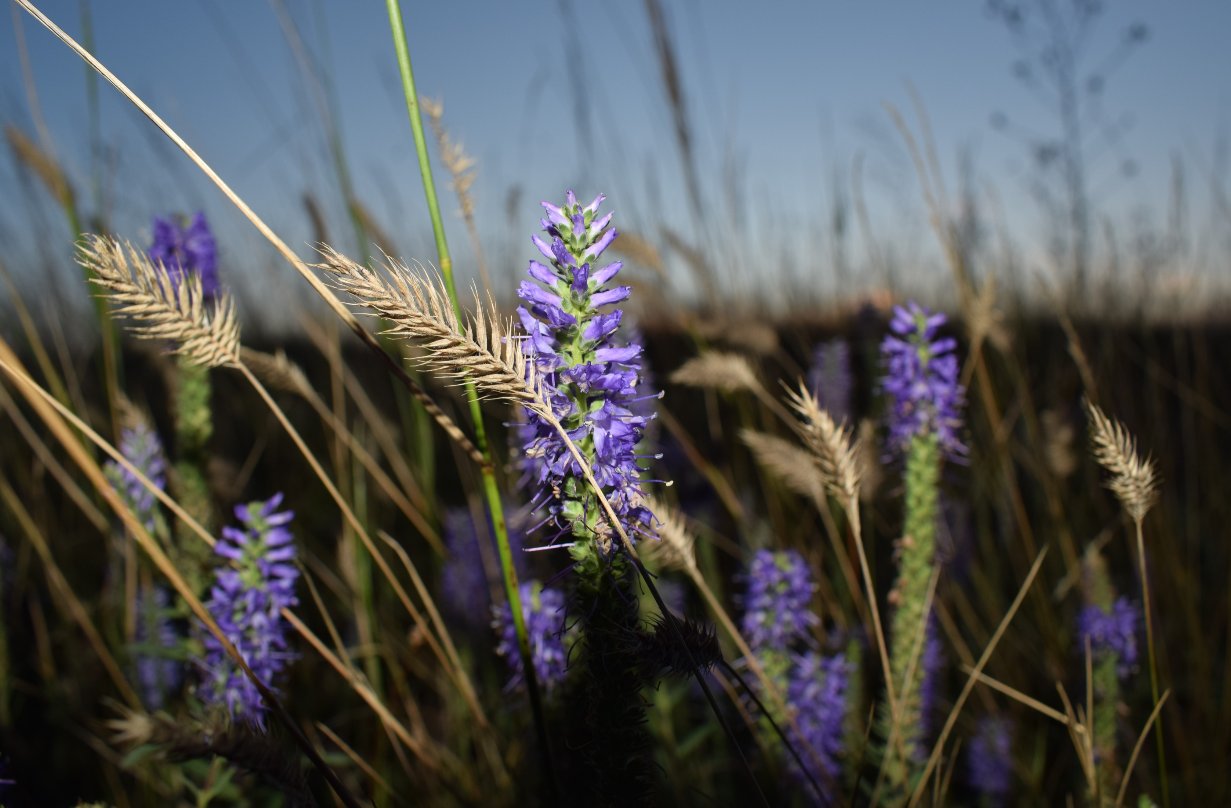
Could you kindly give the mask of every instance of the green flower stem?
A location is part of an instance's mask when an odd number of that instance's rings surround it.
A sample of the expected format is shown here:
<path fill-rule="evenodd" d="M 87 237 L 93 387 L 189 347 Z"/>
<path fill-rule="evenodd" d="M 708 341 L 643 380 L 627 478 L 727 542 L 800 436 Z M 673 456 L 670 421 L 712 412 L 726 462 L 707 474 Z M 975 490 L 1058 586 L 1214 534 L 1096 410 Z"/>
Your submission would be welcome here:
<path fill-rule="evenodd" d="M 506 593 L 509 603 L 534 720 L 542 752 L 546 783 L 551 790 L 552 802 L 558 802 L 546 723 L 539 686 L 535 672 L 509 540 L 501 495 L 496 481 L 490 448 L 488 444 L 478 395 L 473 383 L 468 381 L 465 386 L 477 448 L 485 460 L 481 468 L 484 491 L 500 558 Z M 386 0 L 391 30 L 427 203 L 432 222 L 441 271 L 455 314 L 461 319 L 461 310 L 457 296 L 452 264 L 434 185 L 399 0 Z"/>
<path fill-rule="evenodd" d="M 889 786 L 890 802 L 898 795 L 906 796 L 913 788 L 919 769 L 912 756 L 920 740 L 921 714 L 920 691 L 923 680 L 922 654 L 935 561 L 935 528 L 938 510 L 938 487 L 941 458 L 937 437 L 930 435 L 915 435 L 911 441 L 906 457 L 905 481 L 906 495 L 903 538 L 901 543 L 899 574 L 895 590 L 897 602 L 890 628 L 890 670 L 896 709 L 885 708 L 881 711 L 886 741 L 883 773 Z"/>

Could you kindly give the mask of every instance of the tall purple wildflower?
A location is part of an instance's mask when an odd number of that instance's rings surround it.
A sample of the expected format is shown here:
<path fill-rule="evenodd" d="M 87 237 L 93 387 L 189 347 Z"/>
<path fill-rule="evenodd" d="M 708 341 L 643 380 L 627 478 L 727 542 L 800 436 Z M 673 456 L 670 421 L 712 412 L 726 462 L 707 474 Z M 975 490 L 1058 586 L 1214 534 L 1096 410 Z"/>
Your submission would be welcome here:
<path fill-rule="evenodd" d="M 542 375 L 554 412 L 592 467 L 595 477 L 629 535 L 653 535 L 652 514 L 644 504 L 636 446 L 649 419 L 637 410 L 642 346 L 635 343 L 620 345 L 613 340 L 622 319 L 622 310 L 607 308 L 628 298 L 631 287 L 611 285 L 623 265 L 618 261 L 598 266 L 599 257 L 618 235 L 608 226 L 613 214 L 597 215 L 602 195 L 583 207 L 570 190 L 563 206 L 542 202 L 547 215 L 541 222 L 548 239 L 536 235 L 531 239 L 545 261 L 531 260 L 527 269 L 533 281 L 523 281 L 517 294 L 527 304 L 517 309 L 526 336 L 525 349 Z M 595 546 L 603 555 L 611 548 L 610 530 L 574 459 L 555 430 L 532 412 L 522 433 L 530 481 L 536 489 L 533 506 L 544 509 L 560 535 L 573 537 L 576 557 L 586 557 Z"/>
<path fill-rule="evenodd" d="M 807 565 L 801 555 L 794 551 L 775 552 L 761 549 L 753 557 L 747 573 L 747 589 L 744 601 L 745 612 L 742 625 L 742 632 L 753 651 L 769 650 L 778 651 L 787 650 L 793 643 L 806 638 L 809 627 L 819 623 L 818 619 L 810 610 L 811 598 L 816 588 Z"/>
<path fill-rule="evenodd" d="M 564 680 L 567 666 L 567 655 L 563 636 L 565 627 L 565 595 L 558 590 L 541 586 L 538 582 L 531 581 L 520 584 L 520 599 L 537 682 L 547 693 Z M 510 605 L 506 602 L 493 608 L 492 625 L 498 636 L 497 653 L 506 659 L 511 671 L 510 688 L 520 687 L 525 679 Z"/>
<path fill-rule="evenodd" d="M 277 510 L 284 496 L 280 493 L 267 500 L 236 506 L 235 515 L 243 524 L 243 528 L 225 527 L 214 551 L 226 562 L 216 570 L 216 578 L 207 607 L 229 640 L 236 646 L 244 660 L 263 683 L 268 687 L 294 657 L 288 649 L 286 624 L 280 614 L 281 609 L 298 604 L 294 589 L 299 573 L 293 563 L 296 553 L 291 533 L 286 526 L 293 517 L 293 512 Z M 211 632 L 204 637 L 206 655 L 203 663 L 207 679 L 200 693 L 207 703 L 224 705 L 233 716 L 242 717 L 262 726 L 265 706 L 256 687 L 226 653 Z"/>
<path fill-rule="evenodd" d="M 166 702 L 167 695 L 178 689 L 183 679 L 183 663 L 175 657 L 173 652 L 180 644 L 180 638 L 169 616 L 170 600 L 166 589 L 159 587 L 151 587 L 138 591 L 136 598 L 137 610 L 135 665 L 136 678 L 141 690 L 144 705 L 149 711 L 160 709 Z"/>
<path fill-rule="evenodd" d="M 955 352 L 957 343 L 953 338 L 937 336 L 946 319 L 942 313 L 930 313 L 913 301 L 905 307 L 895 307 L 890 324 L 891 333 L 884 338 L 880 351 L 887 367 L 882 387 L 891 400 L 888 418 L 890 450 L 903 454 L 915 436 L 935 435 L 941 450 L 952 459 L 964 456 L 966 449 L 959 436 L 965 392 L 958 380 L 959 365 Z"/>
<path fill-rule="evenodd" d="M 166 461 L 158 436 L 143 423 L 135 427 L 123 429 L 119 449 L 121 454 L 160 490 L 166 490 Z M 134 475 L 114 461 L 108 461 L 103 472 L 136 517 L 148 531 L 153 531 L 157 523 L 157 502 L 154 494 L 141 483 Z"/>
<path fill-rule="evenodd" d="M 842 741 L 847 710 L 847 696 L 851 665 L 840 653 L 827 657 L 813 651 L 798 656 L 789 676 L 786 693 L 794 722 L 788 730 L 792 742 L 828 799 L 836 796 L 840 769 L 839 760 L 843 751 Z M 793 776 L 801 782 L 807 779 L 792 756 L 790 765 Z"/>
<path fill-rule="evenodd" d="M 850 367 L 850 352 L 848 343 L 841 338 L 835 338 L 818 344 L 813 352 L 813 362 L 808 372 L 807 378 L 808 386 L 815 394 L 819 403 L 838 424 L 850 420 L 851 412 L 852 379 Z"/>
<path fill-rule="evenodd" d="M 992 808 L 1006 804 L 1011 786 L 1012 768 L 1011 747 L 1012 743 L 1011 724 L 1006 718 L 984 718 L 979 722 L 976 733 L 967 747 L 967 781 L 970 787 L 980 799 L 980 804 Z"/>
<path fill-rule="evenodd" d="M 1081 652 L 1084 656 L 1085 643 L 1088 638 L 1093 655 L 1096 659 L 1104 655 L 1113 654 L 1117 659 L 1117 672 L 1120 678 L 1126 677 L 1135 667 L 1138 659 L 1137 632 L 1138 609 L 1126 598 L 1120 597 L 1114 603 L 1110 611 L 1105 611 L 1096 605 L 1085 605 L 1078 615 L 1078 633 Z"/>
<path fill-rule="evenodd" d="M 216 296 L 219 285 L 217 270 L 217 253 L 215 239 L 203 213 L 197 212 L 186 226 L 170 218 L 155 217 L 153 221 L 153 242 L 149 250 L 150 259 L 164 264 L 174 287 L 178 287 L 180 280 L 190 273 L 200 277 L 204 294 L 208 298 Z"/>
<path fill-rule="evenodd" d="M 443 534 L 448 555 L 441 572 L 441 589 L 446 610 L 465 624 L 475 628 L 487 625 L 490 609 L 489 583 L 481 549 L 481 543 L 494 548 L 485 512 L 476 520 L 476 513 L 467 507 L 447 510 L 443 518 Z M 524 545 L 524 518 L 514 509 L 506 505 L 508 540 L 518 578 L 522 578 L 525 571 L 524 555 L 521 551 Z"/>
<path fill-rule="evenodd" d="M 932 722 L 939 699 L 944 655 L 934 612 L 929 615 L 926 625 L 924 640 L 918 664 L 923 672 L 919 687 L 919 737 L 925 741 L 930 741 L 932 734 Z M 923 742 L 914 749 L 916 757 L 925 760 L 928 753 Z"/>

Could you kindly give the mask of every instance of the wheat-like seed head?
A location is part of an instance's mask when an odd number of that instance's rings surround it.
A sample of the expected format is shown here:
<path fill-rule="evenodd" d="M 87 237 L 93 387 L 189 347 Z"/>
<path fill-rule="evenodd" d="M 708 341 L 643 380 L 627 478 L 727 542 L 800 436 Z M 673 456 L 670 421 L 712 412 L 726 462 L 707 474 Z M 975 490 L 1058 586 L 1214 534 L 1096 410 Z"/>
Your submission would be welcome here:
<path fill-rule="evenodd" d="M 794 427 L 814 456 L 818 467 L 830 492 L 848 502 L 858 496 L 860 477 L 859 446 L 850 427 L 836 424 L 828 412 L 822 409 L 812 391 L 801 380 L 798 391 L 788 391 L 788 402 L 799 418 Z"/>
<path fill-rule="evenodd" d="M 696 569 L 695 538 L 688 530 L 682 515 L 656 498 L 647 496 L 646 503 L 659 522 L 656 528 L 660 542 L 646 542 L 641 545 L 642 551 L 657 559 L 664 568 L 688 571 Z"/>
<path fill-rule="evenodd" d="M 743 390 L 754 390 L 760 385 L 751 366 L 746 358 L 741 355 L 711 351 L 688 360 L 670 376 L 672 382 L 689 386 L 732 392 Z"/>
<path fill-rule="evenodd" d="M 245 364 L 266 386 L 301 396 L 311 387 L 301 367 L 291 361 L 281 349 L 272 354 L 245 348 L 241 348 L 241 356 Z"/>
<path fill-rule="evenodd" d="M 760 465 L 778 478 L 797 494 L 817 500 L 821 499 L 827 487 L 827 478 L 821 471 L 812 453 L 787 440 L 765 433 L 750 429 L 742 429 L 739 434 L 742 441 L 750 450 Z"/>
<path fill-rule="evenodd" d="M 239 324 L 233 298 L 221 290 L 211 305 L 207 305 L 200 278 L 193 273 L 185 273 L 176 286 L 164 266 L 155 263 L 143 252 L 126 242 L 91 234 L 79 245 L 76 260 L 92 273 L 91 281 L 105 289 L 105 294 L 117 305 L 116 314 L 140 323 L 130 330 L 142 338 L 172 341 L 178 345 L 174 352 L 185 355 L 192 362 L 210 367 L 238 364 L 240 360 Z"/>
<path fill-rule="evenodd" d="M 1095 459 L 1114 475 L 1107 486 L 1117 497 L 1126 511 L 1134 521 L 1140 523 L 1157 498 L 1157 478 L 1153 460 L 1148 457 L 1142 459 L 1137 452 L 1135 439 L 1122 424 L 1109 418 L 1098 406 L 1087 400 L 1085 404 L 1091 423 L 1092 451 Z"/>
<path fill-rule="evenodd" d="M 389 323 L 385 333 L 415 341 L 426 350 L 411 359 L 430 371 L 449 379 L 472 381 L 481 396 L 522 404 L 537 410 L 545 407 L 536 370 L 523 352 L 519 339 L 511 335 L 511 323 L 500 316 L 490 295 L 485 302 L 474 289 L 475 307 L 468 326 L 460 322 L 439 279 L 387 258 L 383 273 L 361 265 L 326 246 L 321 251 L 326 262 L 321 267 L 330 273 L 332 286 L 355 297 L 357 306 L 366 308 Z"/>

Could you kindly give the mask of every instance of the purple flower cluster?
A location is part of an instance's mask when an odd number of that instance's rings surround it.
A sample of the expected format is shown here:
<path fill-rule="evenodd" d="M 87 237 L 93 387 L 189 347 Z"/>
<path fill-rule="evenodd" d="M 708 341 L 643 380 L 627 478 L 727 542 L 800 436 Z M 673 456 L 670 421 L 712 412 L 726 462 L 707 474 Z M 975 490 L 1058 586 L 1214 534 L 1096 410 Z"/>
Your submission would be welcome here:
<path fill-rule="evenodd" d="M 912 301 L 905 307 L 895 307 L 889 333 L 882 342 L 881 353 L 886 366 L 883 388 L 890 399 L 888 444 L 892 452 L 904 452 L 915 436 L 935 435 L 941 450 L 952 459 L 960 458 L 967 451 L 959 437 L 965 392 L 958 380 L 959 364 L 955 353 L 956 339 L 938 336 L 939 329 L 947 321 L 942 313 L 932 314 Z"/>
<path fill-rule="evenodd" d="M 813 777 L 827 794 L 833 796 L 836 790 L 844 727 L 848 705 L 847 694 L 852 665 L 840 654 L 825 656 L 812 651 L 797 657 L 789 677 L 786 696 L 795 721 L 788 731 L 790 738 Z M 799 780 L 806 779 L 792 759 L 791 768 L 793 775 Z"/>
<path fill-rule="evenodd" d="M 148 252 L 151 259 L 165 266 L 174 288 L 178 288 L 179 281 L 188 274 L 197 274 L 200 278 L 206 298 L 214 297 L 219 289 L 216 242 L 203 213 L 197 212 L 186 226 L 169 218 L 155 217 L 153 221 L 153 242 Z"/>
<path fill-rule="evenodd" d="M 519 588 L 523 614 L 537 682 L 547 693 L 564 681 L 567 667 L 567 655 L 563 636 L 565 627 L 565 595 L 560 591 L 532 581 L 522 583 Z M 523 681 L 523 670 L 511 608 L 507 602 L 493 608 L 492 626 L 499 638 L 497 653 L 506 659 L 511 671 L 510 688 L 519 687 Z"/>
<path fill-rule="evenodd" d="M 920 654 L 919 666 L 922 672 L 919 696 L 919 736 L 921 740 L 931 740 L 931 721 L 935 714 L 939 695 L 941 674 L 944 662 L 944 656 L 934 612 L 928 618 L 925 628 L 924 642 Z M 921 742 L 915 749 L 915 755 L 925 759 L 928 753 Z"/>
<path fill-rule="evenodd" d="M 166 463 L 161 444 L 156 434 L 142 423 L 134 428 L 123 430 L 119 448 L 121 454 L 160 490 L 166 490 Z M 157 502 L 155 496 L 131 473 L 114 461 L 108 461 L 104 469 L 105 475 L 122 497 L 135 517 L 149 531 L 154 531 L 157 521 Z"/>
<path fill-rule="evenodd" d="M 808 628 L 820 622 L 810 609 L 812 595 L 816 588 L 807 565 L 799 552 L 759 550 L 754 556 L 747 572 L 747 589 L 744 600 L 745 612 L 741 630 L 753 651 L 769 650 L 784 651 L 797 641 L 806 639 Z"/>
<path fill-rule="evenodd" d="M 152 587 L 137 591 L 136 602 L 138 618 L 135 631 L 136 651 L 136 678 L 141 690 L 145 707 L 151 711 L 159 709 L 164 705 L 168 694 L 178 689 L 183 679 L 183 663 L 173 656 L 172 651 L 180 644 L 180 637 L 170 619 L 168 614 L 170 603 L 168 592 L 160 587 Z"/>
<path fill-rule="evenodd" d="M 1138 609 L 1126 598 L 1122 597 L 1116 600 L 1109 612 L 1095 605 L 1087 605 L 1080 611 L 1077 622 L 1080 647 L 1082 655 L 1088 638 L 1095 659 L 1107 654 L 1113 654 L 1118 660 L 1117 673 L 1122 679 L 1133 671 L 1138 659 L 1137 636 Z"/>
<path fill-rule="evenodd" d="M 970 787 L 980 799 L 980 804 L 990 806 L 1005 805 L 1011 786 L 1012 769 L 1011 746 L 1011 725 L 1008 720 L 997 718 L 984 718 L 979 723 L 976 733 L 967 747 L 967 780 Z"/>
<path fill-rule="evenodd" d="M 229 640 L 236 646 L 244 660 L 263 683 L 269 687 L 294 656 L 288 649 L 287 626 L 280 614 L 281 610 L 298 604 L 294 589 L 299 573 L 293 562 L 296 554 L 291 533 L 286 526 L 293 517 L 293 512 L 277 510 L 284 498 L 280 492 L 265 502 L 258 501 L 235 507 L 235 514 L 244 528 L 225 527 L 214 552 L 228 563 L 218 568 L 207 606 Z M 224 705 L 233 717 L 243 717 L 262 727 L 264 706 L 259 691 L 228 655 L 210 632 L 204 636 L 206 655 L 203 664 L 208 678 L 200 693 L 207 703 Z"/>
<path fill-rule="evenodd" d="M 475 628 L 486 624 L 490 601 L 489 582 L 480 543 L 484 543 L 495 551 L 485 511 L 478 515 L 469 508 L 456 508 L 447 510 L 442 520 L 443 534 L 448 555 L 441 572 L 441 589 L 446 610 L 465 624 Z M 524 516 L 505 505 L 508 538 L 515 569 L 520 579 L 524 574 Z"/>
<path fill-rule="evenodd" d="M 536 236 L 531 239 L 545 261 L 530 260 L 528 272 L 533 281 L 523 281 L 517 295 L 527 303 L 517 311 L 526 334 L 525 349 L 541 374 L 555 414 L 593 468 L 594 475 L 630 535 L 652 535 L 653 516 L 644 504 L 636 449 L 649 417 L 636 409 L 642 348 L 639 344 L 618 345 L 612 340 L 622 321 L 622 310 L 603 310 L 628 298 L 631 287 L 610 285 L 623 265 L 618 261 L 597 267 L 600 256 L 616 237 L 616 229 L 608 228 L 612 215 L 597 216 L 602 194 L 583 207 L 569 190 L 564 206 L 542 203 L 547 215 L 541 223 L 549 239 Z M 588 491 L 578 466 L 556 431 L 537 414 L 529 413 L 527 426 L 522 431 L 528 479 L 537 489 L 533 506 L 546 508 L 560 535 L 582 540 L 606 536 L 609 531 L 592 493 Z"/>
<path fill-rule="evenodd" d="M 814 350 L 813 363 L 807 374 L 807 383 L 821 405 L 838 424 L 850 420 L 851 413 L 852 378 L 850 367 L 850 357 L 849 344 L 839 337 L 820 343 Z"/>

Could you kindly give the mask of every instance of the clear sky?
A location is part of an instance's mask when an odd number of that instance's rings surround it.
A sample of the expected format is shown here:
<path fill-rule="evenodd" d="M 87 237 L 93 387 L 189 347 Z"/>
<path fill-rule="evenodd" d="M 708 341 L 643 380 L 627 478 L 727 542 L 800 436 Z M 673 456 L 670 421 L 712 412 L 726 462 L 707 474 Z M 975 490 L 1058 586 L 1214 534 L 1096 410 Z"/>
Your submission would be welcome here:
<path fill-rule="evenodd" d="M 1002 111 L 1017 131 L 1057 133 L 1056 112 L 1011 74 L 1020 52 L 982 0 L 898 2 L 663 0 L 669 31 L 674 35 L 712 237 L 742 263 L 795 262 L 794 274 L 808 277 L 830 252 L 824 241 L 835 198 L 849 199 L 856 165 L 877 240 L 900 261 L 935 251 L 913 169 L 884 105 L 910 112 L 912 86 L 927 110 L 949 183 L 955 183 L 960 152 L 968 154 L 979 205 L 998 209 L 1025 255 L 1038 257 L 1045 227 L 1028 190 L 1037 172 L 1022 138 L 993 128 L 992 114 Z M 287 34 L 293 28 L 310 62 L 327 80 L 357 191 L 408 258 L 433 258 L 384 4 L 375 0 L 43 0 L 42 10 L 77 37 L 88 6 L 97 55 L 173 125 L 294 246 L 312 239 L 300 198 L 310 192 L 326 204 L 333 240 L 352 252 L 355 244 L 340 205 L 318 106 Z M 509 278 L 524 265 L 540 199 L 605 191 L 624 226 L 652 234 L 662 225 L 700 239 L 690 215 L 646 7 L 641 1 L 403 2 L 419 92 L 445 101 L 446 125 L 478 160 L 478 216 L 498 277 Z M 1215 222 L 1210 181 L 1226 183 L 1216 154 L 1231 122 L 1231 2 L 1110 0 L 1083 48 L 1090 69 L 1115 52 L 1130 24 L 1145 23 L 1149 37 L 1108 75 L 1101 102 L 1107 120 L 1132 120 L 1120 139 L 1091 164 L 1092 195 L 1098 210 L 1124 229 L 1144 220 L 1166 224 L 1174 157 L 1183 163 L 1193 229 Z M 0 14 L 0 122 L 36 131 L 18 45 L 24 40 L 33 86 L 55 149 L 90 210 L 94 172 L 113 229 L 138 241 L 146 237 L 151 214 L 204 209 L 224 237 L 224 266 L 272 267 L 268 252 L 215 190 L 109 87 L 100 87 L 102 161 L 92 158 L 84 64 L 12 3 L 12 13 Z M 30 203 L 38 198 L 7 153 L 0 167 L 0 237 L 9 243 L 5 264 L 16 271 L 68 255 L 67 248 L 33 243 L 31 234 L 68 235 L 53 214 Z M 463 265 L 469 260 L 459 220 L 450 216 L 450 234 Z M 857 237 L 850 248 L 857 264 L 866 249 Z M 1135 176 L 1120 176 L 1125 160 L 1136 164 Z"/>

